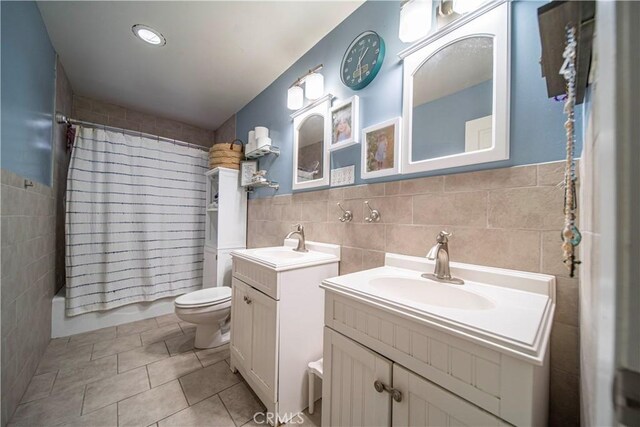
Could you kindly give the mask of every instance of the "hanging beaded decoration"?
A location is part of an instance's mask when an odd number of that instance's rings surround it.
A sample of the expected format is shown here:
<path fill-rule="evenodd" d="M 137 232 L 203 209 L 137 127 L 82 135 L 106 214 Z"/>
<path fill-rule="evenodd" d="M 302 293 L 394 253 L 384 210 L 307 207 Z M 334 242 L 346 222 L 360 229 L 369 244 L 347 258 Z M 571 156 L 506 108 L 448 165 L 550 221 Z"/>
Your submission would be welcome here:
<path fill-rule="evenodd" d="M 564 62 L 559 72 L 564 78 L 566 82 L 566 97 L 564 105 L 564 112 L 567 117 L 565 127 L 567 143 L 566 148 L 566 158 L 564 182 L 564 226 L 562 232 L 562 241 L 563 261 L 569 270 L 570 277 L 574 277 L 576 265 L 580 263 L 575 256 L 575 247 L 581 242 L 581 235 L 575 223 L 577 206 L 576 187 L 577 178 L 575 168 L 574 154 L 575 140 L 575 118 L 576 84 L 576 50 L 577 44 L 575 36 L 576 28 L 569 25 L 566 29 L 566 46 L 563 54 Z"/>

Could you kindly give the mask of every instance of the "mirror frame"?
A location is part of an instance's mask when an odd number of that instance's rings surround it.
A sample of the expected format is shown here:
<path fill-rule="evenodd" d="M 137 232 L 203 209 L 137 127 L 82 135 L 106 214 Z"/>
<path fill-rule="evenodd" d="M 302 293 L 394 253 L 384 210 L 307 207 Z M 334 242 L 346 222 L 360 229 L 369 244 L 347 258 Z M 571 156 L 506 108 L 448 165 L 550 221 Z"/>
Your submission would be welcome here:
<path fill-rule="evenodd" d="M 510 49 L 511 18 L 510 1 L 497 1 L 485 5 L 479 9 L 464 16 L 441 31 L 425 37 L 398 55 L 404 60 L 403 73 L 403 124 L 401 156 L 402 160 L 401 174 L 408 174 L 504 160 L 509 159 L 510 76 L 511 72 Z M 470 38 L 475 36 L 487 36 L 493 38 L 493 86 L 492 105 L 493 139 L 491 148 L 480 150 L 415 161 L 411 160 L 412 150 L 413 77 L 422 65 L 437 52 L 460 40 Z"/>
<path fill-rule="evenodd" d="M 307 106 L 290 115 L 293 119 L 293 134 L 292 185 L 292 190 L 298 190 L 328 186 L 330 182 L 330 157 L 329 148 L 331 135 L 330 116 L 331 103 L 333 96 L 329 94 L 313 102 Z M 323 132 L 324 136 L 323 147 L 323 177 L 318 179 L 301 182 L 297 182 L 298 159 L 299 129 L 308 117 L 313 115 L 321 115 L 324 119 L 324 127 Z"/>

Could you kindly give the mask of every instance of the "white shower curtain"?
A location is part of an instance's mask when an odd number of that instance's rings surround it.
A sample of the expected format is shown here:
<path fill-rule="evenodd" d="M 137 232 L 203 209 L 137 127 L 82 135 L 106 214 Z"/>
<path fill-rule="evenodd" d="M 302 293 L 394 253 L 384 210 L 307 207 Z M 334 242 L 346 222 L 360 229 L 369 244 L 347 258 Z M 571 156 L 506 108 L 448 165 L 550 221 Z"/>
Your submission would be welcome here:
<path fill-rule="evenodd" d="M 135 302 L 148 301 L 181 294 L 201 288 L 204 239 L 204 227 L 207 156 L 205 151 L 148 138 L 88 127 L 78 127 L 68 174 L 66 212 L 66 314 L 72 316 L 93 311 L 106 310 Z"/>

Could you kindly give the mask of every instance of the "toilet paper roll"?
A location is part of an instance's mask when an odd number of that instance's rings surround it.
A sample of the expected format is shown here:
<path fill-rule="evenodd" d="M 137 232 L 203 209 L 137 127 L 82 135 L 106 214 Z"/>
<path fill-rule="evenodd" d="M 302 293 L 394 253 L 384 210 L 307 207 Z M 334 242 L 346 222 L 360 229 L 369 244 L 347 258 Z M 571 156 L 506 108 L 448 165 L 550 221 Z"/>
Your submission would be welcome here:
<path fill-rule="evenodd" d="M 255 136 L 256 140 L 259 138 L 263 137 L 267 137 L 269 136 L 269 132 L 268 128 L 260 126 L 256 126 L 258 127 L 255 127 Z"/>
<path fill-rule="evenodd" d="M 249 153 L 257 149 L 257 144 L 255 135 L 255 131 L 251 130 L 253 131 L 249 131 L 248 136 L 247 144 L 245 149 L 245 153 Z"/>
<path fill-rule="evenodd" d="M 268 137 L 260 137 L 258 138 L 257 139 L 257 148 L 262 148 L 271 146 L 271 139 Z"/>

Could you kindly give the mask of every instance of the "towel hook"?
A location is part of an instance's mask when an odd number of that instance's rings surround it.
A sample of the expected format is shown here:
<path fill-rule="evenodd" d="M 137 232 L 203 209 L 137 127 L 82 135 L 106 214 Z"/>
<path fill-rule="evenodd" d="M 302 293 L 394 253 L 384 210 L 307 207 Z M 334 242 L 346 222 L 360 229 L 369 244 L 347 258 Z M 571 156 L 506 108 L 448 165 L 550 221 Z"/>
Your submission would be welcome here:
<path fill-rule="evenodd" d="M 370 215 L 365 217 L 365 221 L 370 223 L 373 222 L 379 222 L 381 218 L 380 212 L 376 209 L 371 208 L 369 201 L 365 201 L 364 203 L 370 211 Z"/>
<path fill-rule="evenodd" d="M 351 210 L 345 210 L 342 206 L 338 201 L 337 206 L 342 210 L 343 214 L 337 218 L 342 222 L 349 222 L 353 219 L 353 215 Z"/>

